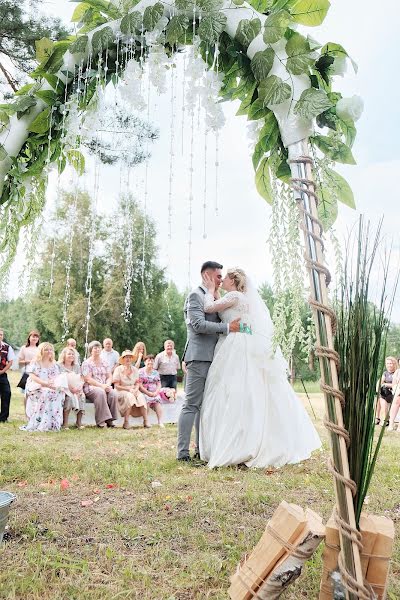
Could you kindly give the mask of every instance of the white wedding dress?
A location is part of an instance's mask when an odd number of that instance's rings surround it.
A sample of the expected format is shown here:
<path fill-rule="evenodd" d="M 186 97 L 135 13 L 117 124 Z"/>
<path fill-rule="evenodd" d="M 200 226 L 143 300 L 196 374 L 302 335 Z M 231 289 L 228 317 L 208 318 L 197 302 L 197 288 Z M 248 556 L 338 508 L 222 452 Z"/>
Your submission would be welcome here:
<path fill-rule="evenodd" d="M 266 307 L 254 286 L 243 293 L 236 291 L 228 292 L 222 299 L 215 301 L 211 294 L 205 294 L 205 312 L 218 312 L 222 322 L 229 322 L 238 317 L 252 328 L 253 333 L 230 333 L 226 336 L 221 336 L 215 350 L 214 358 L 208 373 L 200 417 L 200 455 L 210 468 L 244 463 L 249 467 L 279 467 L 309 458 L 312 451 L 320 448 L 321 444 L 319 437 L 305 409 L 287 379 L 286 362 L 279 348 L 274 354 L 272 348 L 273 325 Z"/>

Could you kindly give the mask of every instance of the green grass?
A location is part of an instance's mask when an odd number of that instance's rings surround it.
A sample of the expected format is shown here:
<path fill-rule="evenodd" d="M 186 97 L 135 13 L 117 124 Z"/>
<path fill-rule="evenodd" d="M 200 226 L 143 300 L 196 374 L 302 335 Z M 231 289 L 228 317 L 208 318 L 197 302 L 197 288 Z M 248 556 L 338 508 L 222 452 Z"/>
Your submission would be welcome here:
<path fill-rule="evenodd" d="M 17 429 L 23 421 L 22 395 L 17 391 L 13 392 L 11 423 L 0 426 L 0 488 L 14 492 L 18 498 L 11 510 L 5 544 L 0 547 L 0 598 L 8 600 L 111 600 L 124 599 L 169 600 L 226 599 L 229 579 L 242 555 L 251 550 L 265 528 L 266 522 L 282 499 L 313 508 L 327 520 L 333 508 L 333 489 L 331 477 L 326 469 L 327 447 L 307 462 L 274 471 L 245 471 L 229 468 L 212 471 L 175 463 L 176 427 L 127 430 L 118 429 L 103 431 L 90 427 L 82 431 L 72 429 L 58 433 L 30 434 Z M 385 436 L 369 498 L 368 511 L 392 517 L 398 529 L 400 519 L 398 458 L 400 447 L 400 435 L 393 433 Z M 321 571 L 321 549 L 306 566 L 301 578 L 281 597 L 288 600 L 317 598 Z M 400 598 L 400 550 L 398 542 L 392 564 L 390 592 L 393 598 Z M 311 401 L 318 418 L 317 426 L 325 441 L 327 437 L 320 423 L 323 410 L 320 396 L 312 395 Z M 65 491 L 60 488 L 61 479 L 67 479 L 70 485 Z M 83 500 L 91 500 L 93 504 L 82 508 Z M 162 486 L 152 487 L 156 480 Z"/>

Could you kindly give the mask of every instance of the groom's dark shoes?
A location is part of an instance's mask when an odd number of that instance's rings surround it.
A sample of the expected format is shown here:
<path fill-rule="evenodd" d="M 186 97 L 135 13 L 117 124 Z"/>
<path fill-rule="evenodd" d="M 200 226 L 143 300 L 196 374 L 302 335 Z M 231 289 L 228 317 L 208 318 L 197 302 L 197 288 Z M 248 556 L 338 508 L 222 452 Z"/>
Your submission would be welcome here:
<path fill-rule="evenodd" d="M 191 457 L 189 456 L 184 456 L 182 457 L 178 457 L 177 460 L 183 462 L 189 462 L 191 461 Z"/>

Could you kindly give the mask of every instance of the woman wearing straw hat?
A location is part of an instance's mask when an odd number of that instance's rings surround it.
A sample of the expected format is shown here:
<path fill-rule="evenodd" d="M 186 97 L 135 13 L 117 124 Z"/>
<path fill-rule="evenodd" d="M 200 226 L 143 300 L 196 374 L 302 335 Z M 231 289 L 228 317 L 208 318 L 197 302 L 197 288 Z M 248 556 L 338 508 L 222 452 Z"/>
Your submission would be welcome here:
<path fill-rule="evenodd" d="M 139 391 L 139 370 L 133 365 L 134 353 L 129 350 L 125 350 L 122 354 L 119 360 L 119 365 L 115 370 L 113 374 L 113 382 L 118 394 L 118 404 L 120 413 L 124 418 L 123 429 L 129 429 L 129 416 L 137 417 L 142 415 L 143 419 L 143 424 L 145 428 L 150 427 L 147 418 L 147 404 L 143 395 Z"/>

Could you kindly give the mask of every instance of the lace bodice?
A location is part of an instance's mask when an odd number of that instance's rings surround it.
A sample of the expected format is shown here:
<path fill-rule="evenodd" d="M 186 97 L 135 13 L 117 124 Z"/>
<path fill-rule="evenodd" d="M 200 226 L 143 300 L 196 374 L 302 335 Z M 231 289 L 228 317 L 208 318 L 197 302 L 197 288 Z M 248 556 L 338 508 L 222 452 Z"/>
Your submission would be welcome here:
<path fill-rule="evenodd" d="M 211 293 L 206 293 L 204 301 L 204 309 L 206 313 L 217 312 L 222 322 L 229 322 L 236 318 L 240 317 L 242 321 L 249 323 L 249 306 L 243 293 L 238 291 L 230 291 L 221 298 L 216 301 Z"/>

